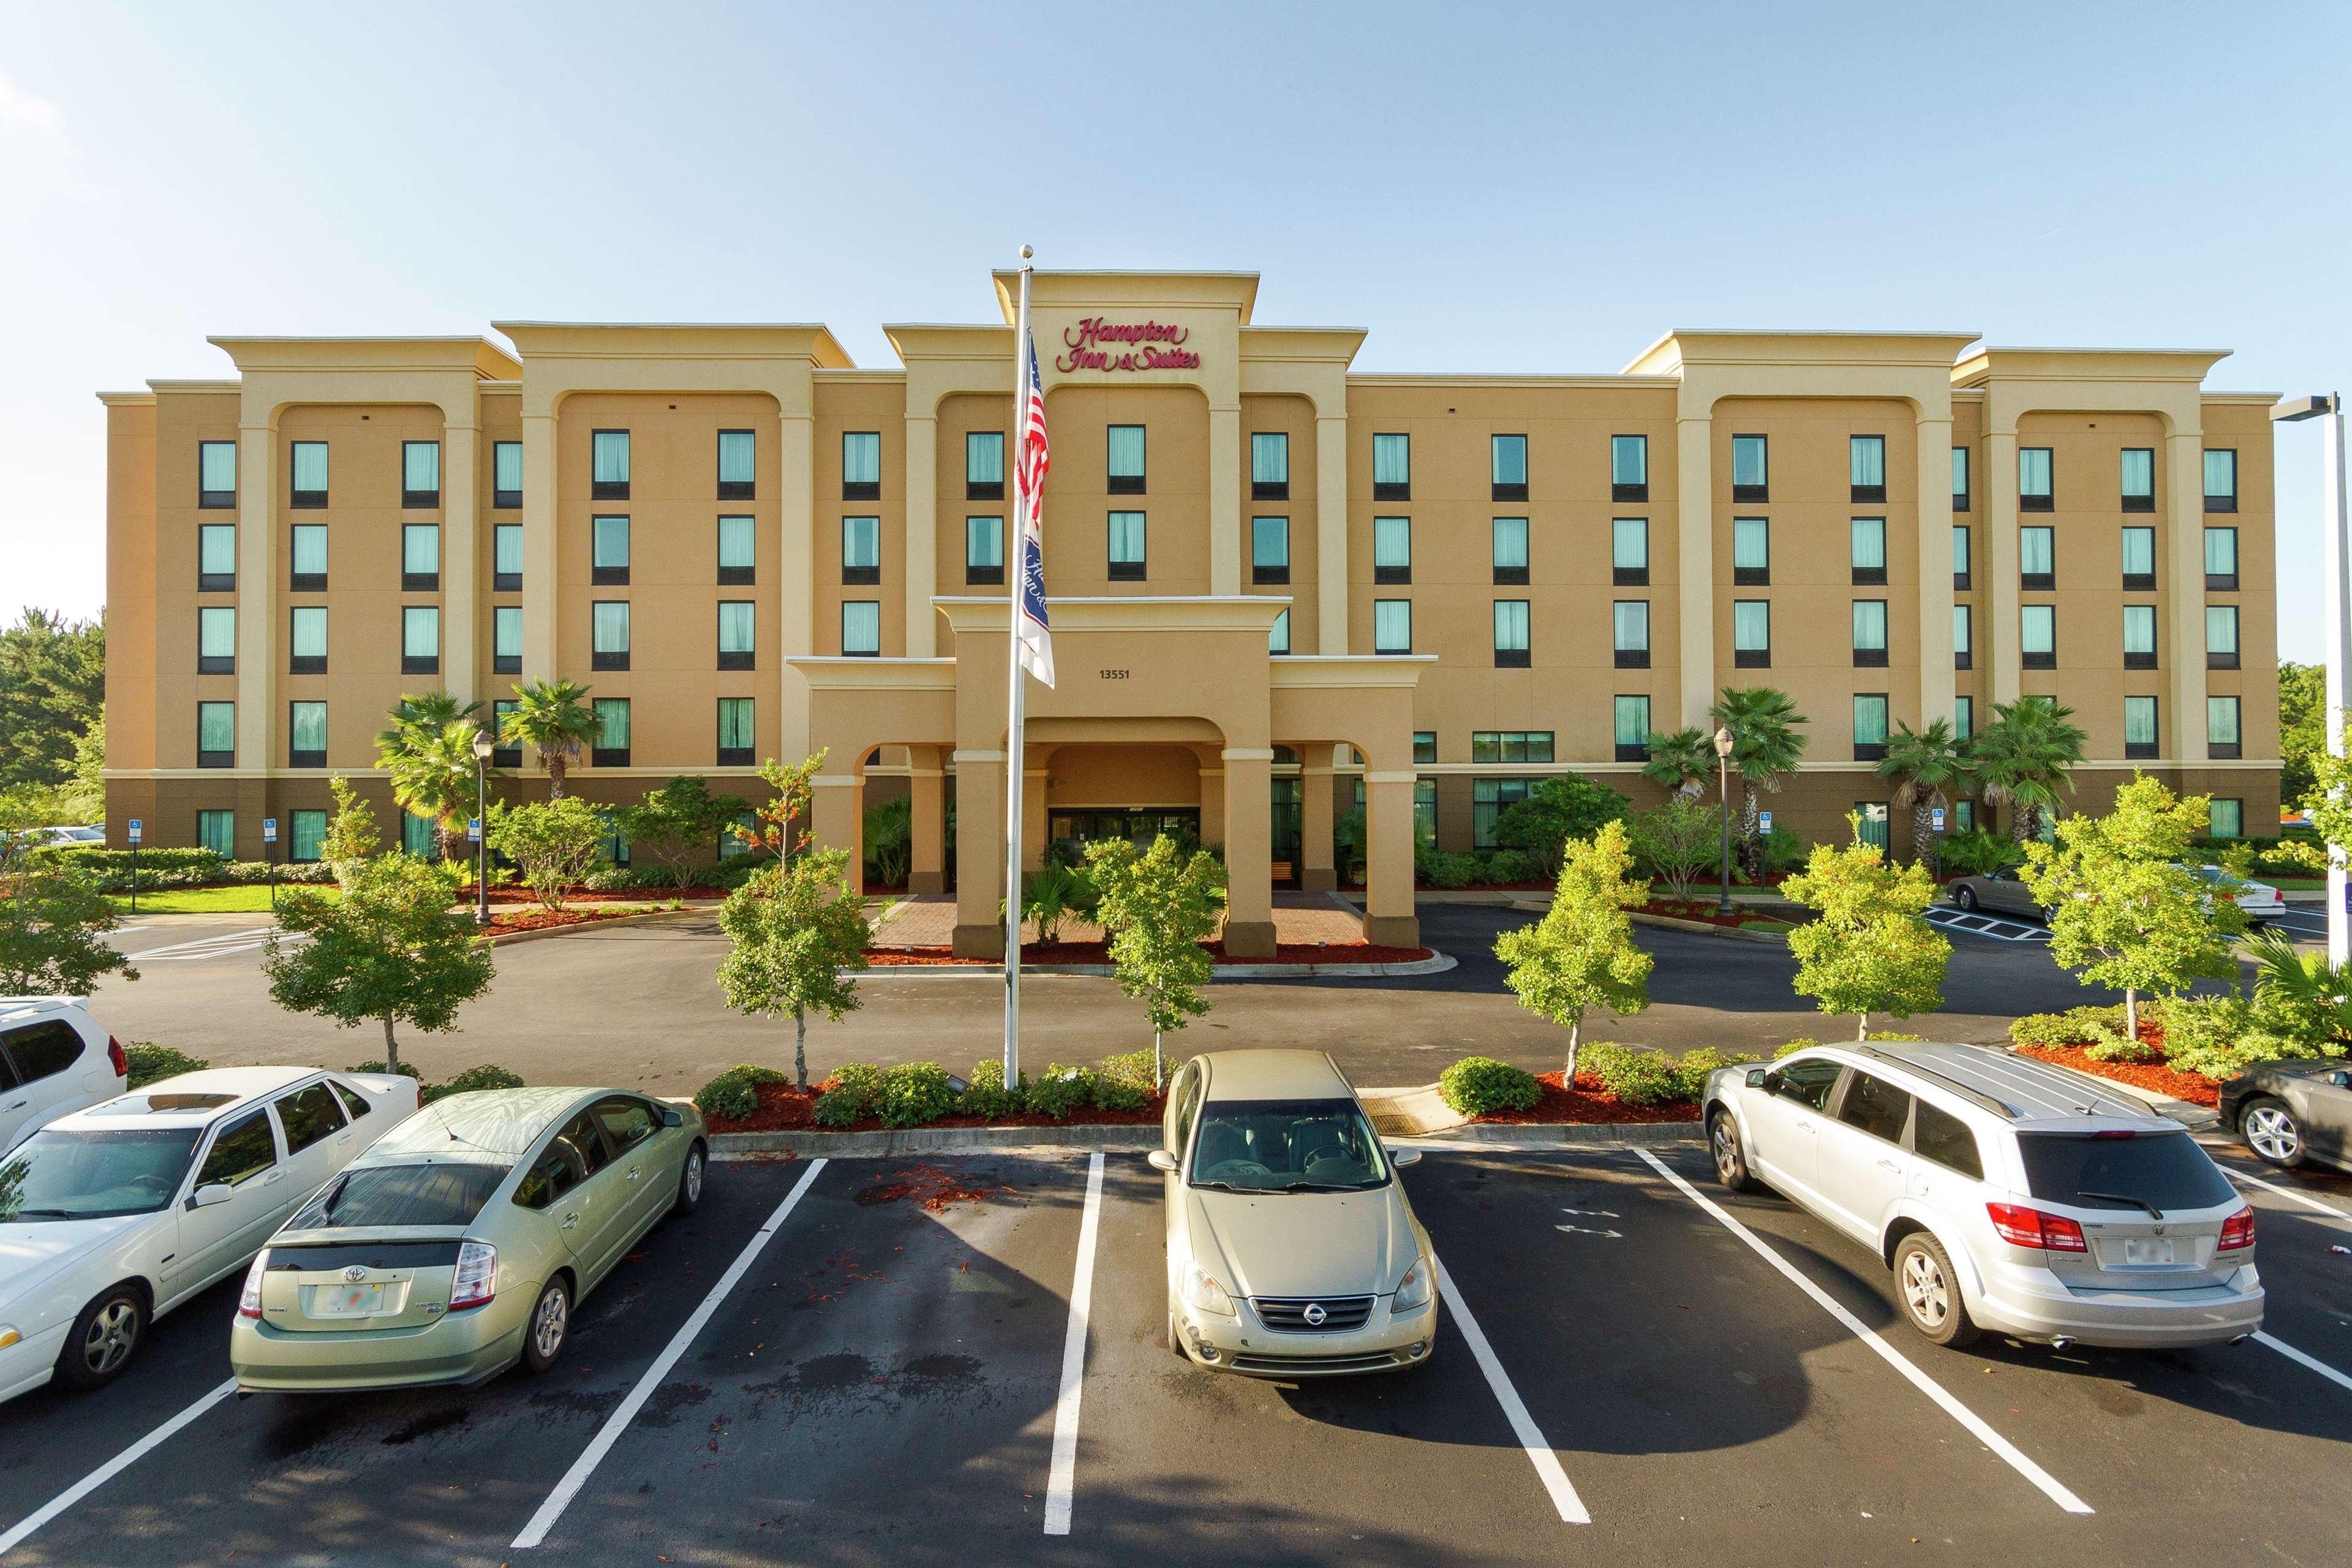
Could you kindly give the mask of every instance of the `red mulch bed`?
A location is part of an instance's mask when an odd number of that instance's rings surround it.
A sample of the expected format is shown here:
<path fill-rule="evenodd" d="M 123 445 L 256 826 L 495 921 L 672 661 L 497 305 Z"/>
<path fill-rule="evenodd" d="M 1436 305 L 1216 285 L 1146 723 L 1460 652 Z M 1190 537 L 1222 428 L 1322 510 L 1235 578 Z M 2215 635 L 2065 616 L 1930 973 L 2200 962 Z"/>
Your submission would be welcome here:
<path fill-rule="evenodd" d="M 821 1129 L 814 1115 L 814 1103 L 825 1086 L 821 1083 L 804 1095 L 788 1083 L 758 1085 L 759 1108 L 751 1116 L 737 1121 L 716 1116 L 706 1122 L 712 1132 L 803 1131 L 864 1131 L 883 1130 L 883 1122 L 871 1117 L 844 1128 Z M 922 1125 L 929 1127 L 960 1128 L 994 1126 L 1141 1125 L 1160 1122 L 1164 1110 L 1163 1098 L 1154 1095 L 1134 1111 L 1108 1111 L 1087 1107 L 1062 1119 L 1028 1112 L 999 1118 L 953 1114 Z"/>
<path fill-rule="evenodd" d="M 534 904 L 527 908 L 492 908 L 490 930 L 493 934 L 558 928 L 613 920 L 639 911 L 582 910 L 547 910 Z"/>
<path fill-rule="evenodd" d="M 2174 1070 L 2162 1062 L 2135 1063 L 2102 1060 L 2090 1057 L 2083 1047 L 2020 1047 L 2020 1054 L 2208 1108 L 2218 1108 L 2218 1086 L 2204 1076 Z M 2141 1038 L 2150 1045 L 2160 1045 L 2161 1033 L 2152 1022 L 2142 1022 Z"/>
<path fill-rule="evenodd" d="M 1729 919 L 1719 915 L 1716 903 L 1654 898 L 1637 912 L 1690 921 L 1727 928 L 1763 927 L 1788 929 L 1792 922 L 1752 910 L 1741 910 Z"/>
<path fill-rule="evenodd" d="M 1234 965 L 1317 963 L 1322 964 L 1412 963 L 1431 958 L 1431 950 L 1357 943 L 1281 943 L 1272 957 L 1237 957 L 1226 953 L 1221 942 L 1205 943 L 1215 963 Z M 1105 942 L 1024 943 L 1022 953 L 1023 964 L 1108 964 L 1111 961 Z M 933 947 L 869 948 L 868 963 L 877 966 L 977 965 L 992 961 L 953 958 L 946 948 Z"/>
<path fill-rule="evenodd" d="M 565 891 L 566 903 L 593 904 L 617 902 L 653 903 L 678 900 L 722 900 L 728 895 L 724 889 L 705 887 L 599 890 L 576 888 Z M 536 903 L 537 899 L 528 889 L 517 887 L 493 888 L 488 896 L 492 906 Z M 475 897 L 469 883 L 460 901 L 471 906 Z"/>
<path fill-rule="evenodd" d="M 1671 1101 L 1651 1105 L 1635 1105 L 1622 1100 L 1603 1088 L 1596 1076 L 1580 1072 L 1572 1088 L 1564 1087 L 1559 1071 L 1537 1074 L 1542 1095 L 1537 1106 L 1527 1111 L 1495 1111 L 1472 1119 L 1479 1122 L 1516 1124 L 1552 1123 L 1606 1124 L 1696 1122 L 1699 1108 L 1690 1101 Z"/>

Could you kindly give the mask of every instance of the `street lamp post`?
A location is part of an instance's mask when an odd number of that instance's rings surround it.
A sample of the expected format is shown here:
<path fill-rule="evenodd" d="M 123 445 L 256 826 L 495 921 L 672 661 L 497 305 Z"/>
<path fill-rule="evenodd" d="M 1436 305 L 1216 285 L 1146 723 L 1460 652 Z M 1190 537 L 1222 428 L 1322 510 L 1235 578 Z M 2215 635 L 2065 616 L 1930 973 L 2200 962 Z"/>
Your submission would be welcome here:
<path fill-rule="evenodd" d="M 487 826 L 486 766 L 495 749 L 496 740 L 488 729 L 478 729 L 470 747 L 476 763 L 478 799 L 474 827 L 477 867 L 477 900 L 475 924 L 486 927 L 489 922 L 487 876 Z"/>
<path fill-rule="evenodd" d="M 2271 411 L 2274 422 L 2295 422 L 2325 415 L 2323 496 L 2322 500 L 2325 651 L 2325 726 L 2327 749 L 2335 758 L 2346 756 L 2345 720 L 2352 659 L 2352 542 L 2347 542 L 2345 437 L 2343 395 L 2337 393 L 2284 399 Z M 2328 957 L 2337 966 L 2352 961 L 2352 910 L 2347 910 L 2347 863 L 2343 848 L 2330 845 L 2326 905 Z"/>
<path fill-rule="evenodd" d="M 1734 747 L 1734 738 L 1727 726 L 1718 727 L 1713 738 L 1714 748 L 1718 758 L 1719 787 L 1721 797 L 1721 883 L 1717 914 L 1727 918 L 1733 915 L 1734 908 L 1731 898 L 1731 822 L 1728 789 L 1728 761 Z"/>

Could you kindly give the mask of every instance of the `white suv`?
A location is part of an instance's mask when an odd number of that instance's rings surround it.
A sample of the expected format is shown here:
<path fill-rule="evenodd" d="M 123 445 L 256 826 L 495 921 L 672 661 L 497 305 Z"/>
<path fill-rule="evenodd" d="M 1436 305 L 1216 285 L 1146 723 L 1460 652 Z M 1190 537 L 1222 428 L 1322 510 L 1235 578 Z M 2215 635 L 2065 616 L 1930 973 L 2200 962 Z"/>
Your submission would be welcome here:
<path fill-rule="evenodd" d="M 120 1045 L 76 1002 L 64 997 L 0 997 L 0 1152 L 5 1152 L 43 1125 L 70 1112 L 124 1092 L 129 1060 Z"/>
<path fill-rule="evenodd" d="M 1909 1043 L 1807 1048 L 1766 1067 L 1720 1068 L 1708 1077 L 1704 1112 L 1717 1171 L 1726 1186 L 1747 1192 L 1764 1183 L 1878 1254 L 1895 1274 L 1898 1299 L 1913 1327 L 1938 1344 L 1963 1345 L 1982 1331 L 2065 1344 L 2177 1348 L 2245 1339 L 2262 1325 L 2265 1298 L 2255 1266 L 2253 1213 L 2186 1130 L 2074 1074 L 1989 1047 Z"/>

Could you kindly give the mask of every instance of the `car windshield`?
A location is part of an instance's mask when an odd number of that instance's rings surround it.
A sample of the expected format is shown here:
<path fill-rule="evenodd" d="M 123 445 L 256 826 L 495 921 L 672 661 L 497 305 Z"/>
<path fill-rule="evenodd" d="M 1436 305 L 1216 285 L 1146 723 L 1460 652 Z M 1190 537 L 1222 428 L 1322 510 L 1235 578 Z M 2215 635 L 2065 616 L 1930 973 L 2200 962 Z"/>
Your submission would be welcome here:
<path fill-rule="evenodd" d="M 200 1127 L 93 1131 L 43 1130 L 11 1152 L 0 1166 L 0 1222 L 22 1223 L 101 1218 L 157 1212 L 172 1200 L 186 1173 L 201 1131 Z"/>
<path fill-rule="evenodd" d="M 2169 1211 L 2214 1207 L 2234 1200 L 2234 1189 L 2186 1131 L 2125 1135 L 2021 1132 L 2018 1140 L 2030 1190 L 2037 1197 L 2081 1207 Z"/>
<path fill-rule="evenodd" d="M 361 1167 L 329 1184 L 300 1210 L 287 1228 L 299 1230 L 394 1226 L 463 1226 L 470 1224 L 512 1167 L 474 1161 L 438 1161 L 426 1163 Z"/>
<path fill-rule="evenodd" d="M 1351 1098 L 1309 1100 L 1213 1100 L 1202 1106 L 1190 1176 L 1192 1185 L 1252 1192 L 1322 1192 L 1363 1190 L 1385 1185 L 1390 1176 L 1381 1148 L 1359 1106 Z"/>

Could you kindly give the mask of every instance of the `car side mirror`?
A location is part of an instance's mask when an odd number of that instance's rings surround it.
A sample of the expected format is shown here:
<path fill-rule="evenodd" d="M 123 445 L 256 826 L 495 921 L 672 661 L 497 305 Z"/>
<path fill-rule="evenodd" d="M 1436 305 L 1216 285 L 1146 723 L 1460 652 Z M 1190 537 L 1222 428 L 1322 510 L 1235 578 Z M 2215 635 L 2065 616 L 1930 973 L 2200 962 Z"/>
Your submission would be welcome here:
<path fill-rule="evenodd" d="M 1147 1163 L 1152 1168 L 1164 1173 L 1174 1173 L 1178 1169 L 1178 1163 L 1175 1155 L 1165 1150 L 1155 1149 L 1147 1152 Z"/>
<path fill-rule="evenodd" d="M 1781 1090 L 1784 1080 L 1780 1073 L 1769 1070 L 1763 1073 L 1758 1083 L 1767 1093 L 1778 1095 Z"/>
<path fill-rule="evenodd" d="M 215 1183 L 198 1186 L 187 1201 L 186 1208 L 193 1210 L 212 1206 L 230 1201 L 234 1194 L 233 1188 L 228 1184 Z"/>
<path fill-rule="evenodd" d="M 1745 1075 L 1746 1086 L 1751 1088 L 1769 1088 L 1773 1075 L 1767 1069 L 1756 1068 L 1748 1069 Z"/>
<path fill-rule="evenodd" d="M 663 1110 L 663 1125 L 667 1128 L 679 1128 L 683 1126 L 682 1113 L 675 1108 L 667 1108 Z"/>
<path fill-rule="evenodd" d="M 1391 1149 L 1390 1155 L 1391 1163 L 1399 1169 L 1419 1163 L 1423 1158 L 1423 1151 L 1414 1148 Z"/>

